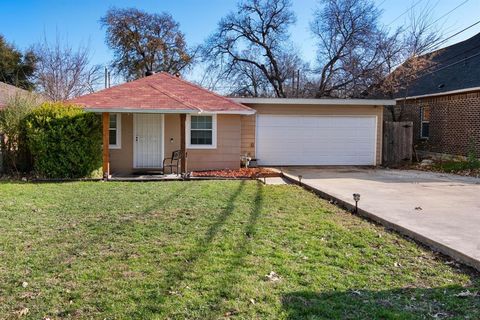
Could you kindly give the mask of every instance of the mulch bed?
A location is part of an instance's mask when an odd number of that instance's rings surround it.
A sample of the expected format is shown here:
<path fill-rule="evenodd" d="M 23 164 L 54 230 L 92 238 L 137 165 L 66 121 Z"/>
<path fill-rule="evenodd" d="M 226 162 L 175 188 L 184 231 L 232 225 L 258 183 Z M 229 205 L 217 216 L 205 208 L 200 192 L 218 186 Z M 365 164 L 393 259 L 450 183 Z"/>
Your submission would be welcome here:
<path fill-rule="evenodd" d="M 251 179 L 267 177 L 277 177 L 281 176 L 281 173 L 274 171 L 270 169 L 262 168 L 243 168 L 239 169 L 231 170 L 227 169 L 223 170 L 199 171 L 192 172 L 191 177 L 207 177 L 228 178 L 251 178 Z"/>

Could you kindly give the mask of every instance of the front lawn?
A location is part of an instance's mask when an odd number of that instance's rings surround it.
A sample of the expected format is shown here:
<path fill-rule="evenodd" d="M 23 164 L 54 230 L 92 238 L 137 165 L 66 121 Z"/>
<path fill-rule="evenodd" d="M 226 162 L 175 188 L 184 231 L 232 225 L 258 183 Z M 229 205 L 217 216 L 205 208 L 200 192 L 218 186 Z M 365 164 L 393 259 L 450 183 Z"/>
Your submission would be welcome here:
<path fill-rule="evenodd" d="M 411 319 L 480 318 L 479 275 L 442 258 L 410 241 L 342 211 L 296 186 L 264 186 L 254 181 L 144 183 L 94 182 L 51 184 L 0 183 L 0 319 L 62 319 L 336 319 Z"/>

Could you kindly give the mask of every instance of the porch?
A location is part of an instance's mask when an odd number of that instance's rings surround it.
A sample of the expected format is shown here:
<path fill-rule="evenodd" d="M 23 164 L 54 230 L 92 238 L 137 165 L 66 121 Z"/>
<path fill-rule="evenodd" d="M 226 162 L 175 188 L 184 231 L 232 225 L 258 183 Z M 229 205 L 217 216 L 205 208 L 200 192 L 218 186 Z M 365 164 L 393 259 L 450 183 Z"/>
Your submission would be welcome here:
<path fill-rule="evenodd" d="M 240 168 L 241 142 L 241 132 L 242 115 L 234 114 L 192 113 L 162 112 L 163 111 L 151 112 L 114 110 L 117 112 L 108 112 L 102 110 L 103 134 L 103 173 L 105 178 L 137 176 L 157 176 L 164 173 L 178 173 L 183 174 L 194 171 L 221 169 L 236 169 Z M 163 168 L 163 159 L 171 157 L 175 150 L 179 150 L 183 156 L 178 164 L 178 171 L 175 160 L 172 168 Z"/>
<path fill-rule="evenodd" d="M 169 176 L 172 170 L 177 174 L 177 168 L 167 168 L 164 173 L 163 160 L 170 157 L 173 151 L 178 150 L 183 155 L 178 162 L 178 174 L 187 173 L 186 128 L 187 115 L 183 113 L 160 113 L 102 112 L 102 128 L 103 150 L 102 154 L 103 170 L 103 177 L 109 179 L 142 177 L 156 180 L 162 178 L 174 178 Z M 179 177 L 175 174 L 175 178 Z"/>

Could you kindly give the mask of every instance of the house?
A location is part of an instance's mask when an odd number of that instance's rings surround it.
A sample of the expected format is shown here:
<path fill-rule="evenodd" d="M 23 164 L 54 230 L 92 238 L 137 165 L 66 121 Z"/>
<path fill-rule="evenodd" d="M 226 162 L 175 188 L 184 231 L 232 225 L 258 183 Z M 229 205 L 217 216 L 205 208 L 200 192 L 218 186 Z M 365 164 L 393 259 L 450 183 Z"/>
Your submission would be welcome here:
<path fill-rule="evenodd" d="M 240 156 L 245 155 L 258 159 L 259 165 L 378 165 L 381 161 L 381 129 L 384 105 L 395 104 L 390 100 L 294 99 L 233 99 L 221 96 L 167 73 L 158 73 L 143 78 L 70 100 L 69 103 L 81 105 L 85 110 L 102 114 L 104 150 L 103 154 L 105 174 L 128 174 L 138 171 L 161 169 L 163 159 L 176 150 L 182 150 L 187 156 L 182 162 L 182 172 L 213 169 L 240 168 Z"/>
<path fill-rule="evenodd" d="M 421 155 L 437 157 L 447 155 L 455 155 L 466 156 L 473 152 L 480 158 L 480 33 L 462 42 L 435 51 L 432 55 L 431 65 L 409 86 L 407 95 L 398 94 L 396 98 L 397 102 L 397 113 L 403 104 L 402 121 L 413 121 L 414 127 L 414 144 Z M 384 117 L 388 120 L 391 114 L 387 112 Z"/>

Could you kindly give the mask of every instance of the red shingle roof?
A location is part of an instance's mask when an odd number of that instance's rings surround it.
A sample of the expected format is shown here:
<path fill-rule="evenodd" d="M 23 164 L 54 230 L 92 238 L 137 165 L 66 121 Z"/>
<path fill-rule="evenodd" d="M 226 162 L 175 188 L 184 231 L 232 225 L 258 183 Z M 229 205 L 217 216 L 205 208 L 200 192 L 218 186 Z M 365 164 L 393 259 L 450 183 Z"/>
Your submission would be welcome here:
<path fill-rule="evenodd" d="M 254 112 L 254 110 L 241 104 L 237 103 L 230 99 L 216 94 L 182 79 L 163 72 L 119 85 L 70 100 L 67 102 L 83 106 L 87 109 L 96 110 L 132 110 L 152 111 L 157 110 L 185 112 L 196 112 L 200 111 L 211 112 L 243 113 Z"/>

